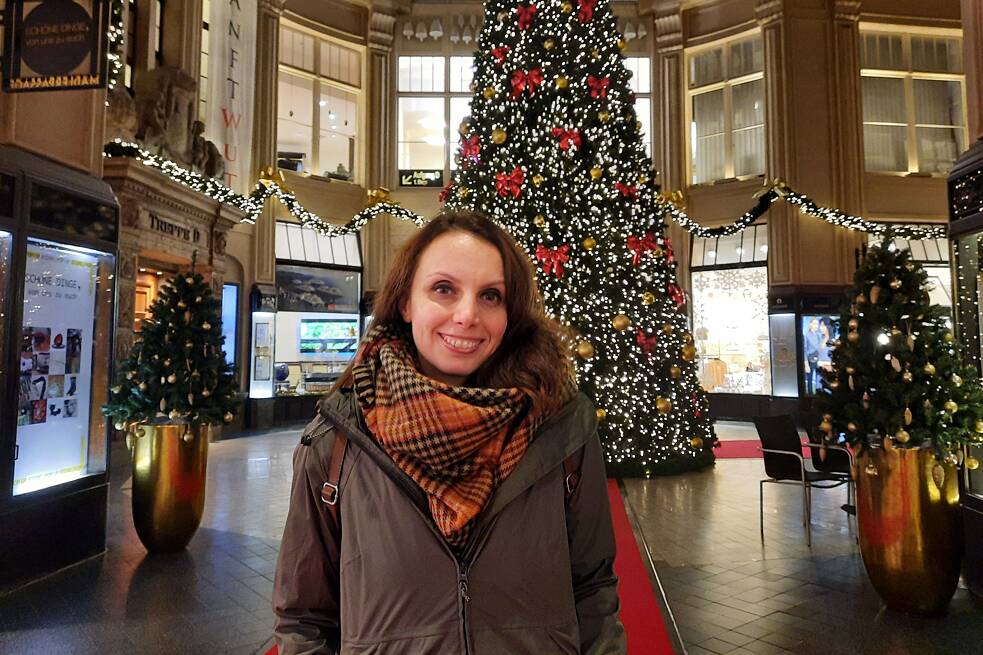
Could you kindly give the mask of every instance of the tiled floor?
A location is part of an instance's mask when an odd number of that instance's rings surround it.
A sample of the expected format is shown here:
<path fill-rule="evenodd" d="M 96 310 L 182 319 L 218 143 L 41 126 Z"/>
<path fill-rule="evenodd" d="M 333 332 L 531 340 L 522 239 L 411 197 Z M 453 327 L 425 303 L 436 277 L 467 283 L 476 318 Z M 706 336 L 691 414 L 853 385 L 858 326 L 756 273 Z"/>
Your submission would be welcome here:
<path fill-rule="evenodd" d="M 963 655 L 983 653 L 983 611 L 964 589 L 959 589 L 946 617 L 934 619 L 898 615 L 883 609 L 865 574 L 857 547 L 854 521 L 838 507 L 845 502 L 845 488 L 813 492 L 813 548 L 807 549 L 801 518 L 801 490 L 792 486 L 765 485 L 765 541 L 761 542 L 758 523 L 758 480 L 764 476 L 761 460 L 722 460 L 711 470 L 670 478 L 625 481 L 626 494 L 643 534 L 689 655 L 768 655 L 786 653 L 809 655 Z"/>
<path fill-rule="evenodd" d="M 765 545 L 761 545 L 757 522 L 757 483 L 763 471 L 759 460 L 724 460 L 708 471 L 667 478 L 624 481 L 630 513 L 651 555 L 689 655 L 797 653 L 801 654 L 962 655 L 983 654 L 983 609 L 976 608 L 965 590 L 959 591 L 947 617 L 935 620 L 896 616 L 884 611 L 866 579 L 856 548 L 853 522 L 840 509 L 844 490 L 814 492 L 813 549 L 806 548 L 800 518 L 800 492 L 792 487 L 766 487 Z M 120 446 L 114 449 L 108 550 L 104 555 L 0 599 L 0 653 L 31 655 L 137 653 L 263 653 L 270 643 L 270 596 L 275 560 L 285 515 L 293 449 L 300 430 L 289 430 L 211 444 L 208 493 L 203 524 L 185 554 L 149 558 L 135 536 L 129 509 L 127 454 Z M 721 438 L 754 438 L 745 424 L 720 424 Z"/>

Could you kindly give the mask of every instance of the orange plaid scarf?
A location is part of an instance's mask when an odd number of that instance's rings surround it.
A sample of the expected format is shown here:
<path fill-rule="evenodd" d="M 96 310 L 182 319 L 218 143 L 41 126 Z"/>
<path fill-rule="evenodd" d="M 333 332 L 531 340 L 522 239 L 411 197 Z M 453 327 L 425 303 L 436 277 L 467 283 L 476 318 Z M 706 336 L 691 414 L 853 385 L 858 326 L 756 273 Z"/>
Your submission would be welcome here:
<path fill-rule="evenodd" d="M 530 419 L 530 401 L 528 395 L 518 388 L 480 388 L 454 387 L 429 378 L 418 372 L 413 347 L 395 329 L 379 326 L 369 332 L 359 349 L 353 369 L 355 391 L 367 425 L 377 441 L 400 468 L 415 481 L 427 495 L 431 514 L 438 528 L 450 545 L 459 548 L 466 543 L 474 519 L 482 510 L 498 485 L 511 473 L 526 451 L 532 435 L 542 421 Z"/>

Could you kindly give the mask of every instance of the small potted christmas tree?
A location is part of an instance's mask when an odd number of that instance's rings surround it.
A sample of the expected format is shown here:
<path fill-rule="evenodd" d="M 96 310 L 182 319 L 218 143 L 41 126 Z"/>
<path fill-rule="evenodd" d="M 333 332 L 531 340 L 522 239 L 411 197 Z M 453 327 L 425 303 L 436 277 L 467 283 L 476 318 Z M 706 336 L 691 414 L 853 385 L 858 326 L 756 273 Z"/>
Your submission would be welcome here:
<path fill-rule="evenodd" d="M 832 354 L 833 371 L 823 373 L 825 391 L 816 402 L 823 417 L 819 427 L 830 441 L 845 441 L 856 455 L 857 512 L 862 556 L 872 583 L 889 608 L 920 613 L 936 613 L 945 609 L 958 583 L 962 551 L 958 467 L 978 468 L 978 460 L 965 456 L 965 444 L 983 439 L 983 390 L 974 369 L 964 363 L 952 332 L 949 308 L 930 304 L 926 271 L 913 261 L 908 249 L 896 249 L 889 235 L 880 245 L 870 248 L 856 274 L 849 301 L 840 318 L 841 337 Z"/>
<path fill-rule="evenodd" d="M 135 526 L 142 543 L 152 552 L 171 552 L 183 549 L 198 528 L 204 507 L 209 426 L 232 421 L 236 390 L 232 367 L 226 362 L 221 331 L 221 305 L 202 276 L 197 273 L 178 274 L 163 285 L 128 357 L 118 366 L 117 383 L 103 412 L 113 420 L 117 429 L 126 430 L 133 463 L 132 507 Z"/>

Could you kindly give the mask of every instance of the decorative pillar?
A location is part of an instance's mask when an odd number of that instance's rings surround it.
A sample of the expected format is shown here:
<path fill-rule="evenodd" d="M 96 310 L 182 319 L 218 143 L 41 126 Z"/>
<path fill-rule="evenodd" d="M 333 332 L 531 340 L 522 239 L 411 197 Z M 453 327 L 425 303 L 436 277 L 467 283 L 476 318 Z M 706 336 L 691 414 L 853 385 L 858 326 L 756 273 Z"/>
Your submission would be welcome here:
<path fill-rule="evenodd" d="M 276 167 L 276 133 L 279 24 L 286 0 L 259 0 L 258 4 L 252 160 L 257 170 L 262 170 L 269 166 Z M 253 235 L 253 257 L 255 269 L 255 282 L 273 284 L 275 272 L 275 219 L 271 203 L 267 202 L 262 212 L 258 215 Z"/>
<path fill-rule="evenodd" d="M 119 251 L 119 259 L 116 282 L 117 290 L 116 327 L 114 343 L 114 362 L 123 361 L 129 353 L 135 341 L 134 322 L 136 283 L 138 260 L 138 249 L 121 247 Z M 138 221 L 138 208 L 136 203 L 128 203 L 121 206 L 121 222 L 125 225 L 136 225 Z"/>
<path fill-rule="evenodd" d="M 395 92 L 393 82 L 393 69 L 392 48 L 396 16 L 373 11 L 369 19 L 368 80 L 368 92 L 367 96 L 368 118 L 366 184 L 367 188 L 391 187 L 394 154 L 392 146 L 393 140 L 391 127 L 394 122 Z M 391 236 L 391 217 L 382 216 L 368 223 L 362 233 L 363 268 L 364 272 L 363 286 L 366 291 L 378 291 L 381 287 L 390 262 L 389 247 Z"/>
<path fill-rule="evenodd" d="M 685 127 L 684 123 L 685 75 L 681 8 L 680 2 L 676 1 L 662 3 L 657 7 L 654 20 L 656 57 L 656 104 L 655 143 L 653 147 L 653 159 L 660 172 L 660 183 L 665 191 L 669 191 L 686 188 L 688 181 L 685 177 Z"/>
<path fill-rule="evenodd" d="M 961 0 L 961 17 L 963 36 L 963 54 L 966 88 L 970 145 L 974 142 L 983 138 L 983 4 L 976 0 Z"/>
<path fill-rule="evenodd" d="M 195 80 L 199 79 L 201 51 L 202 11 L 201 0 L 168 0 L 165 4 L 161 20 L 165 37 L 161 46 L 164 63 L 168 66 L 178 68 L 186 72 Z"/>

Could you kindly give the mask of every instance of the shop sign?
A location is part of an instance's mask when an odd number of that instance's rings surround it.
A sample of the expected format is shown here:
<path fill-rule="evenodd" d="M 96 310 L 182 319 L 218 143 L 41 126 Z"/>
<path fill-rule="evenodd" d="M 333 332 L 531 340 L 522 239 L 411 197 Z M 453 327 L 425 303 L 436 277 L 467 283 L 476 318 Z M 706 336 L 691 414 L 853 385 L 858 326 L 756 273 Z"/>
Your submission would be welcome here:
<path fill-rule="evenodd" d="M 163 219 L 153 212 L 148 212 L 150 230 L 185 241 L 196 244 L 200 243 L 202 238 L 202 233 L 198 228 L 185 226 L 178 223 Z"/>
<path fill-rule="evenodd" d="M 399 170 L 400 186 L 407 187 L 444 187 L 443 170 L 404 170 Z"/>
<path fill-rule="evenodd" d="M 4 10 L 3 91 L 9 92 L 68 90 L 106 87 L 108 66 L 107 47 L 107 33 L 109 21 L 109 0 L 25 0 L 7 2 Z"/>

